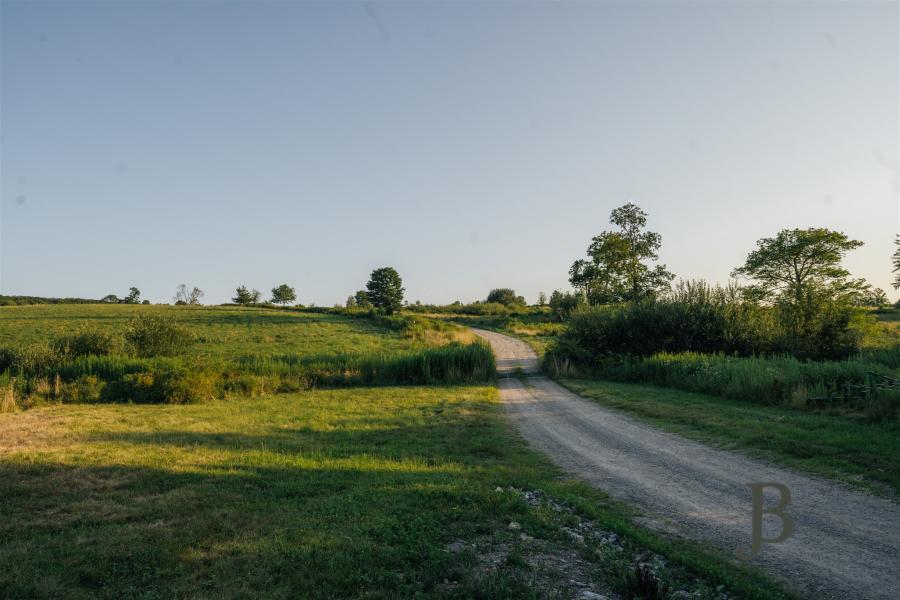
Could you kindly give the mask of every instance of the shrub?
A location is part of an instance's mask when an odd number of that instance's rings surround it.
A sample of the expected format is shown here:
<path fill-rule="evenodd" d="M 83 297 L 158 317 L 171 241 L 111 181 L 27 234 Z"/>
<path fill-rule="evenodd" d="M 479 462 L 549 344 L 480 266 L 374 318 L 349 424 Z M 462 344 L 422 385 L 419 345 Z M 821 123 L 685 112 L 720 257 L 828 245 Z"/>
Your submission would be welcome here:
<path fill-rule="evenodd" d="M 506 306 L 524 305 L 526 304 L 525 299 L 521 296 L 517 296 L 514 290 L 510 288 L 497 288 L 491 290 L 487 296 L 486 303 L 493 303 L 502 304 Z"/>
<path fill-rule="evenodd" d="M 135 318 L 129 324 L 125 338 L 137 356 L 141 357 L 164 356 L 172 356 L 185 353 L 195 341 L 190 331 L 171 320 L 156 316 L 143 315 Z"/>
<path fill-rule="evenodd" d="M 188 368 L 182 365 L 158 366 L 150 370 L 126 374 L 116 381 L 110 382 L 103 390 L 103 400 L 117 402 L 186 404 L 209 400 L 217 396 L 218 375 L 200 368 Z"/>
<path fill-rule="evenodd" d="M 74 381 L 62 385 L 59 396 L 60 400 L 65 403 L 95 403 L 101 400 L 105 382 L 101 380 L 95 375 L 81 375 Z"/>
<path fill-rule="evenodd" d="M 60 337 L 53 341 L 52 346 L 59 355 L 66 357 L 77 357 L 93 355 L 98 356 L 118 353 L 123 350 L 124 346 L 122 337 L 113 333 L 83 329 L 73 334 Z"/>
<path fill-rule="evenodd" d="M 52 345 L 45 342 L 35 342 L 26 345 L 16 350 L 5 350 L 0 357 L 0 361 L 4 362 L 12 375 L 25 378 L 46 378 L 55 374 L 62 362 L 63 358 Z"/>

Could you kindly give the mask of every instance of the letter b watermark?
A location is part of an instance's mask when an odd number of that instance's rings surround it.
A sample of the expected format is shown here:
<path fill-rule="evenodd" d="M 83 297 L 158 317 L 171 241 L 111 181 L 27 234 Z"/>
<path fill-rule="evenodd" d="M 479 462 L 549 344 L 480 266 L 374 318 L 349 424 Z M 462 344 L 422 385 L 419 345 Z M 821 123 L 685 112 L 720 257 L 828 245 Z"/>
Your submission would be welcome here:
<path fill-rule="evenodd" d="M 791 495 L 789 490 L 785 485 L 778 483 L 751 483 L 746 485 L 751 488 L 753 509 L 752 518 L 752 536 L 750 553 L 748 553 L 739 548 L 735 550 L 736 556 L 742 560 L 752 560 L 760 554 L 763 544 L 768 543 L 777 543 L 782 542 L 792 535 L 794 528 L 793 519 L 784 511 L 791 501 Z M 764 514 L 773 514 L 780 518 L 782 525 L 781 533 L 776 538 L 763 538 L 763 518 Z M 780 499 L 776 506 L 768 508 L 764 508 L 764 496 L 763 491 L 767 486 L 779 490 Z"/>

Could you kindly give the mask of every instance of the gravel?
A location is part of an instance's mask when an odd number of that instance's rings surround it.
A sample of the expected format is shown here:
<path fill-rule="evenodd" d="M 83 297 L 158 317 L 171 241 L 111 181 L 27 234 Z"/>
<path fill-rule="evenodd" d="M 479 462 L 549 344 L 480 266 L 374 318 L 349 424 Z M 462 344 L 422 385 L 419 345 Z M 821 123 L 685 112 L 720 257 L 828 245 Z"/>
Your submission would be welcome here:
<path fill-rule="evenodd" d="M 752 509 L 748 483 L 775 482 L 787 485 L 793 498 L 787 512 L 797 524 L 794 534 L 783 543 L 764 545 L 761 555 L 751 562 L 810 598 L 900 599 L 900 506 L 833 482 L 697 443 L 655 428 L 577 396 L 539 374 L 537 356 L 524 342 L 495 332 L 475 330 L 491 344 L 497 357 L 500 393 L 510 417 L 527 440 L 564 469 L 618 499 L 631 503 L 643 513 L 640 523 L 664 531 L 711 543 L 733 556 L 736 547 L 749 547 Z M 780 520 L 769 516 L 764 520 L 765 537 L 775 537 L 780 531 Z M 779 500 L 775 491 L 767 488 L 766 501 L 769 506 Z"/>

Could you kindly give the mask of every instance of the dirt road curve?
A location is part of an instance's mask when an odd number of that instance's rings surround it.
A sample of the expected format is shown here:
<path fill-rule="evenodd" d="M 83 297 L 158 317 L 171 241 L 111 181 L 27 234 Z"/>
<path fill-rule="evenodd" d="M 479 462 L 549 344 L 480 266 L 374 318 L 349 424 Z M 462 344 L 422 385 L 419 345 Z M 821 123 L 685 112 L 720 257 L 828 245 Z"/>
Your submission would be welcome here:
<path fill-rule="evenodd" d="M 475 332 L 490 342 L 497 357 L 501 395 L 511 417 L 527 440 L 561 467 L 606 492 L 637 507 L 651 526 L 713 543 L 731 554 L 737 546 L 747 549 L 750 541 L 751 501 L 747 483 L 776 482 L 788 486 L 793 498 L 787 510 L 797 524 L 795 534 L 783 543 L 766 545 L 755 563 L 810 598 L 900 599 L 900 507 L 887 500 L 868 496 L 841 485 L 693 442 L 644 424 L 571 393 L 537 372 L 537 357 L 524 342 L 497 333 L 479 330 Z M 774 537 L 781 529 L 777 517 L 766 518 L 765 537 Z M 772 505 L 779 499 L 774 489 L 766 503 Z M 520 370 L 528 375 L 524 378 L 506 377 Z"/>

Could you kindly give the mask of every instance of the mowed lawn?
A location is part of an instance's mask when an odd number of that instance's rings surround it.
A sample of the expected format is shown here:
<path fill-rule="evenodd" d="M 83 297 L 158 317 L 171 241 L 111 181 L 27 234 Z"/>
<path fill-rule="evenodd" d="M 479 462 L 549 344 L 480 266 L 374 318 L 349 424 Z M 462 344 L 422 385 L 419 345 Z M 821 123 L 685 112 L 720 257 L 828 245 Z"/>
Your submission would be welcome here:
<path fill-rule="evenodd" d="M 610 407 L 624 411 L 667 430 L 716 446 L 732 449 L 862 487 L 889 497 L 900 496 L 900 422 L 881 423 L 869 422 L 862 418 L 828 414 L 775 406 L 767 406 L 648 385 L 619 383 L 588 379 L 560 379 L 561 383 L 576 393 Z"/>
<path fill-rule="evenodd" d="M 423 347 L 423 341 L 408 337 L 368 319 L 321 313 L 248 307 L 212 307 L 136 305 L 40 305 L 0 307 L 0 348 L 54 339 L 82 328 L 91 330 L 124 331 L 129 321 L 139 315 L 156 315 L 173 319 L 190 330 L 197 337 L 191 353 L 214 359 L 232 359 L 242 356 L 279 354 L 328 355 L 343 353 L 387 353 Z"/>
<path fill-rule="evenodd" d="M 524 557 L 537 541 L 522 541 L 507 525 L 515 520 L 530 537 L 570 544 L 571 561 L 583 561 L 581 580 L 602 589 L 623 587 L 636 555 L 647 548 L 663 553 L 671 565 L 683 565 L 703 598 L 718 598 L 717 584 L 748 598 L 784 598 L 779 589 L 760 576 L 680 543 L 666 541 L 631 524 L 623 510 L 582 485 L 567 480 L 507 427 L 493 387 L 442 387 L 436 386 L 319 390 L 279 396 L 188 405 L 87 405 L 45 406 L 0 417 L 0 598 L 345 597 L 546 597 Z M 576 545 L 560 527 L 585 517 L 620 533 L 626 547 L 613 552 L 593 540 Z M 532 506 L 507 488 L 539 490 L 572 506 L 581 517 Z M 470 550 L 449 553 L 447 543 L 462 539 Z M 500 550 L 483 548 L 504 535 Z M 485 567 L 479 551 L 497 559 Z M 559 564 L 535 554 L 540 565 Z"/>

